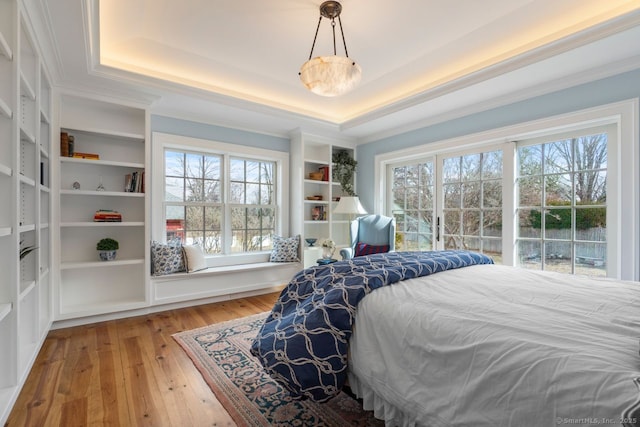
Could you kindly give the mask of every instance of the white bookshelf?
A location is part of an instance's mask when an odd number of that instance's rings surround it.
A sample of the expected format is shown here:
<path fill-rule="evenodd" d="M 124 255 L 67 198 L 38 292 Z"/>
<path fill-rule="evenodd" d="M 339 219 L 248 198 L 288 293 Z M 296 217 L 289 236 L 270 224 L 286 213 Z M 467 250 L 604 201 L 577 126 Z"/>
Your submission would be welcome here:
<path fill-rule="evenodd" d="M 328 140 L 324 138 L 299 132 L 292 135 L 291 154 L 292 234 L 300 234 L 303 247 L 303 262 L 305 267 L 315 264 L 320 252 L 316 248 L 326 238 L 332 239 L 338 247 L 348 246 L 349 234 L 348 218 L 343 215 L 333 214 L 333 210 L 337 204 L 336 199 L 344 195 L 339 183 L 334 181 L 332 175 L 332 158 L 334 152 L 346 150 L 353 156 L 355 155 L 355 146 L 349 142 Z M 321 180 L 311 179 L 310 174 L 323 168 L 328 168 L 328 176 Z M 304 238 L 317 238 L 316 247 L 309 248 Z M 324 213 L 322 217 L 316 219 L 315 214 L 318 208 Z"/>
<path fill-rule="evenodd" d="M 41 117 L 51 115 L 51 95 L 43 96 L 43 91 L 51 91 L 45 63 L 33 36 L 22 0 L 0 0 L 0 94 L 0 186 L 0 192 L 5 198 L 5 203 L 0 204 L 0 270 L 4 278 L 0 282 L 0 341 L 4 343 L 0 348 L 0 423 L 4 424 L 52 323 L 51 300 L 51 276 L 49 272 L 51 252 L 51 242 L 49 224 L 51 217 L 49 194 L 39 182 L 49 180 L 49 170 L 39 165 L 46 161 L 51 141 L 51 127 L 41 122 Z M 19 253 L 25 245 L 37 248 L 21 259 Z"/>
<path fill-rule="evenodd" d="M 60 219 L 56 229 L 59 240 L 58 279 L 55 300 L 55 320 L 66 320 L 144 307 L 148 304 L 148 255 L 147 193 L 125 191 L 127 176 L 136 173 L 141 180 L 149 157 L 146 139 L 146 108 L 117 104 L 105 100 L 71 94 L 61 94 L 60 111 L 60 131 L 74 137 L 74 152 L 96 155 L 100 158 L 80 158 L 57 155 L 59 181 L 57 185 L 57 207 Z M 120 242 L 115 261 L 99 261 L 96 243 L 106 236 Z M 122 222 L 93 222 L 95 211 L 107 209 L 119 212 L 122 216 Z"/>

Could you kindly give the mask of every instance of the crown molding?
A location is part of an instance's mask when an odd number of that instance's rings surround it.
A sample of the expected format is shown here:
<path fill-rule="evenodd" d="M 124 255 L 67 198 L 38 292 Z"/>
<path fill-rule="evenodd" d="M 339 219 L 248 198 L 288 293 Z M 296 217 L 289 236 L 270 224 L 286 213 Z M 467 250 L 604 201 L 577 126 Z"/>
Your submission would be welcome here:
<path fill-rule="evenodd" d="M 500 76 L 569 51 L 640 25 L 640 10 L 635 10 L 626 14 L 541 46 L 462 76 L 453 80 L 437 82 L 415 95 L 405 97 L 394 103 L 378 107 L 367 113 L 341 123 L 340 128 L 346 130 L 358 127 L 380 118 L 435 99 L 442 96 L 467 88 L 471 86 Z"/>

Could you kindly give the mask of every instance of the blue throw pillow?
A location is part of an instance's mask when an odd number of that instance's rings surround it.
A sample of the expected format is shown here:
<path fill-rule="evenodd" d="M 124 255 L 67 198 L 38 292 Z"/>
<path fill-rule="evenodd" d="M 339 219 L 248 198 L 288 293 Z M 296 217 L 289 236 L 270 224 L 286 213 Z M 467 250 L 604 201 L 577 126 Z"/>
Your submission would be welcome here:
<path fill-rule="evenodd" d="M 185 266 L 181 242 L 179 238 L 170 241 L 165 244 L 155 241 L 151 241 L 151 247 L 152 275 L 157 276 L 180 272 L 185 271 Z"/>
<path fill-rule="evenodd" d="M 286 238 L 274 235 L 272 238 L 273 240 L 273 248 L 270 257 L 270 262 L 299 262 L 298 252 L 299 248 L 300 234 L 292 237 Z"/>

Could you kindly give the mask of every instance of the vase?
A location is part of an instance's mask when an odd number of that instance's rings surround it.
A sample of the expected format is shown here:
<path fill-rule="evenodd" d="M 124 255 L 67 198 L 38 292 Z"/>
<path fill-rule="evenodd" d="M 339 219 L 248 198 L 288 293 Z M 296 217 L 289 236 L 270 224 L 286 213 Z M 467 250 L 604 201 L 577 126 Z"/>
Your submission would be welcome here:
<path fill-rule="evenodd" d="M 323 247 L 323 258 L 327 259 L 331 259 L 333 256 L 335 249 L 336 248 L 327 247 Z"/>
<path fill-rule="evenodd" d="M 116 256 L 116 250 L 106 251 L 102 250 L 104 251 L 99 251 L 99 256 L 102 261 L 110 261 L 115 260 Z"/>

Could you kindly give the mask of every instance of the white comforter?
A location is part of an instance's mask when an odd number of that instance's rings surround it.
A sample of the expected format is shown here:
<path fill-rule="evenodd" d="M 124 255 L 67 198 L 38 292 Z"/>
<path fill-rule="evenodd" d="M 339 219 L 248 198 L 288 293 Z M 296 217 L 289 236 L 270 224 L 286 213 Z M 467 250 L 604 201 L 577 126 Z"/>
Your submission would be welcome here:
<path fill-rule="evenodd" d="M 481 265 L 444 272 L 383 287 L 366 296 L 359 304 L 349 354 L 349 381 L 353 390 L 363 398 L 366 409 L 375 409 L 377 417 L 386 418 L 388 425 L 460 426 L 493 426 L 620 425 L 623 411 L 638 401 L 639 393 L 633 379 L 640 376 L 639 338 L 640 334 L 640 283 L 593 279 L 492 265 Z"/>

